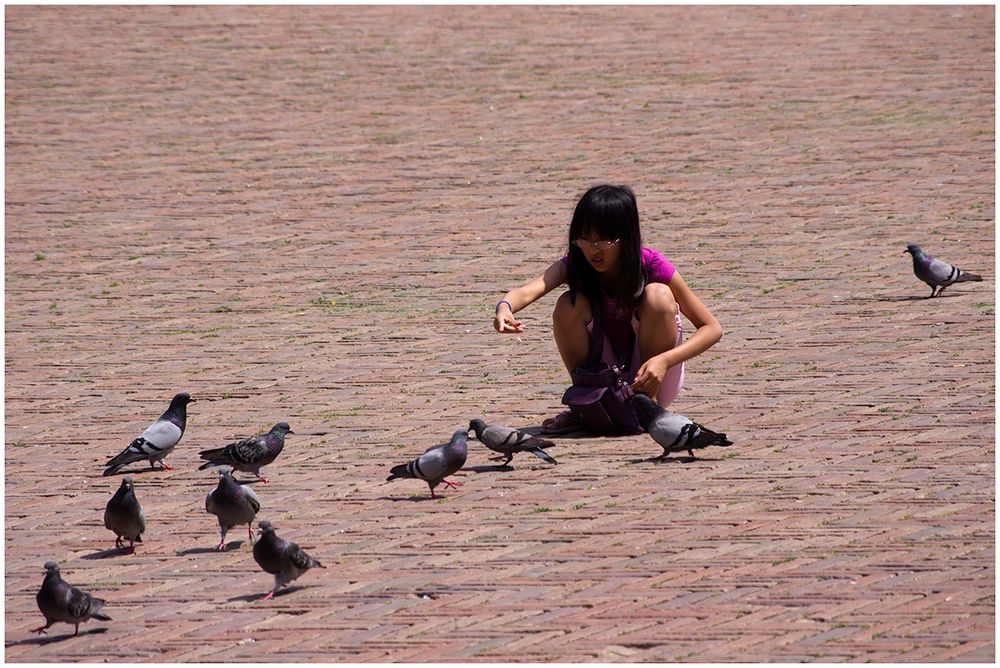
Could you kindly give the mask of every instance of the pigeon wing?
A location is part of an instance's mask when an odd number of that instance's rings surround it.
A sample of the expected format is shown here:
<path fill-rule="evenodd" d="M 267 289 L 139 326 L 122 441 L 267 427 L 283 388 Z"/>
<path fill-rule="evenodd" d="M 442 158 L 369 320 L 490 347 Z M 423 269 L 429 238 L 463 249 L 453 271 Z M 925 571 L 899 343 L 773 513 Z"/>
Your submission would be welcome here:
<path fill-rule="evenodd" d="M 74 587 L 70 587 L 67 610 L 72 618 L 77 619 L 84 619 L 90 615 L 92 606 L 92 598 L 90 594 L 81 591 Z"/>
<path fill-rule="evenodd" d="M 260 510 L 261 505 L 258 497 L 252 488 L 246 485 L 240 485 L 246 496 L 247 500 L 255 514 Z"/>
<path fill-rule="evenodd" d="M 953 282 L 959 274 L 959 270 L 950 264 L 938 259 L 931 259 L 926 269 L 926 277 L 921 277 L 924 281 L 934 285 L 947 285 Z"/>

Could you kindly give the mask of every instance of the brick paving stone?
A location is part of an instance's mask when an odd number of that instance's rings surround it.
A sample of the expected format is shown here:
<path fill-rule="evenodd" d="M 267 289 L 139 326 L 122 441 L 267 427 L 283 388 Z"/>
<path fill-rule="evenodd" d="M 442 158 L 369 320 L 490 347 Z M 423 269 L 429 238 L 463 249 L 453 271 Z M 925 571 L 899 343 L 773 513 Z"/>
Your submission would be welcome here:
<path fill-rule="evenodd" d="M 6 8 L 5 443 L 5 658 L 11 662 L 992 662 L 995 658 L 995 275 L 995 11 L 986 6 L 833 7 L 13 6 Z M 460 488 L 432 501 L 420 481 L 385 482 L 388 468 L 445 439 L 472 416 L 530 427 L 557 411 L 567 379 L 550 333 L 554 293 L 523 313 L 525 334 L 501 337 L 491 330 L 491 308 L 504 291 L 538 274 L 561 253 L 574 201 L 590 184 L 629 183 L 638 193 L 645 243 L 666 253 L 719 318 L 727 333 L 714 349 L 690 362 L 676 409 L 729 435 L 737 445 L 690 462 L 648 463 L 659 450 L 647 437 L 558 439 L 556 468 L 520 457 L 502 471 L 473 440 Z M 263 518 L 325 562 L 271 602 L 257 600 L 271 586 L 244 542 L 225 555 L 213 551 L 218 529 L 202 503 L 215 474 L 197 471 L 197 452 L 266 428 L 282 419 L 296 431 L 260 491 Z M 150 531 L 135 555 L 116 555 L 100 513 L 118 483 L 99 472 L 182 389 L 198 397 L 169 472 L 135 472 Z M 68 580 L 106 598 L 113 623 L 88 623 L 75 639 L 61 625 L 39 639 L 35 596 L 46 559 L 58 559 Z M 985 278 L 928 301 L 902 250 L 910 240 Z"/>

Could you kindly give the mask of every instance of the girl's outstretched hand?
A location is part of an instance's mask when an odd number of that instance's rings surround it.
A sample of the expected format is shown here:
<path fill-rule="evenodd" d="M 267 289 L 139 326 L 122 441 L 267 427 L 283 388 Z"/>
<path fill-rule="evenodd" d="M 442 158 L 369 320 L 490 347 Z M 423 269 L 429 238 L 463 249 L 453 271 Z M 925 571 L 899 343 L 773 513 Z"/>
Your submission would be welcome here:
<path fill-rule="evenodd" d="M 524 326 L 521 322 L 514 318 L 513 314 L 509 309 L 501 308 L 495 317 L 494 324 L 494 328 L 501 333 L 520 333 L 524 331 Z"/>

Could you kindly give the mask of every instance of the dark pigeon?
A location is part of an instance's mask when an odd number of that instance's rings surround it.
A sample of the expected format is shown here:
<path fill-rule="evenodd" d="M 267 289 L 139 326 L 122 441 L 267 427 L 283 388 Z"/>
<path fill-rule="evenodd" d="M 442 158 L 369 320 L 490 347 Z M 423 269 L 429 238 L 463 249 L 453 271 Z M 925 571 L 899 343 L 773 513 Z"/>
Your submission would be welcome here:
<path fill-rule="evenodd" d="M 680 414 L 674 413 L 662 408 L 644 394 L 636 393 L 629 399 L 636 411 L 640 424 L 663 449 L 663 454 L 655 459 L 665 459 L 672 453 L 686 450 L 690 456 L 694 457 L 693 450 L 715 445 L 716 446 L 727 447 L 733 444 L 725 435 L 714 432 Z"/>
<path fill-rule="evenodd" d="M 208 460 L 198 468 L 203 470 L 209 467 L 223 465 L 232 467 L 236 470 L 252 473 L 264 483 L 269 483 L 268 479 L 260 475 L 259 469 L 273 462 L 283 449 L 286 434 L 295 434 L 286 422 L 279 422 L 273 426 L 269 432 L 232 443 L 220 448 L 205 450 L 200 452 L 201 459 Z"/>
<path fill-rule="evenodd" d="M 979 282 L 983 280 L 981 276 L 964 271 L 950 264 L 925 254 L 917 244 L 910 243 L 904 252 L 912 255 L 913 269 L 916 276 L 931 287 L 931 293 L 928 298 L 938 296 L 947 287 L 955 283 L 973 281 Z"/>
<path fill-rule="evenodd" d="M 444 478 L 460 470 L 465 464 L 467 457 L 467 446 L 468 430 L 462 429 L 455 431 L 449 443 L 434 446 L 430 448 L 417 458 L 406 464 L 396 466 L 391 469 L 387 481 L 403 478 L 414 478 L 426 481 L 430 488 L 432 498 L 437 498 L 434 492 L 435 487 L 442 482 L 449 487 L 455 487 L 461 484 L 444 480 Z"/>
<path fill-rule="evenodd" d="M 54 561 L 49 561 L 44 564 L 46 574 L 41 587 L 36 596 L 37 604 L 46 621 L 44 626 L 31 630 L 35 633 L 44 634 L 50 626 L 57 622 L 66 622 L 74 625 L 76 629 L 74 635 L 78 635 L 80 624 L 92 618 L 104 621 L 111 621 L 110 617 L 100 611 L 105 604 L 104 600 L 96 598 L 89 593 L 83 592 L 62 580 L 58 564 Z"/>
<path fill-rule="evenodd" d="M 249 539 L 252 545 L 254 538 L 252 523 L 260 509 L 260 502 L 254 491 L 247 485 L 242 485 L 235 481 L 230 470 L 226 470 L 220 473 L 220 479 L 216 488 L 206 496 L 206 512 L 217 516 L 221 531 L 221 539 L 217 549 L 223 551 L 227 549 L 225 538 L 228 530 L 238 525 L 247 524 Z"/>
<path fill-rule="evenodd" d="M 510 463 L 515 453 L 528 452 L 551 464 L 557 464 L 556 460 L 543 449 L 555 445 L 552 441 L 539 438 L 518 430 L 499 425 L 492 425 L 484 423 L 481 419 L 472 419 L 468 428 L 474 431 L 478 440 L 491 450 L 500 454 L 500 457 L 490 458 L 498 461 L 505 458 L 504 466 Z"/>
<path fill-rule="evenodd" d="M 151 425 L 124 450 L 106 463 L 107 468 L 103 473 L 104 477 L 113 475 L 128 464 L 148 459 L 151 468 L 155 469 L 154 462 L 159 461 L 166 471 L 175 468 L 166 464 L 164 459 L 174 448 L 182 437 L 186 424 L 186 405 L 194 401 L 188 393 L 182 392 L 174 396 L 168 409 L 160 418 Z"/>
<path fill-rule="evenodd" d="M 271 592 L 265 596 L 264 600 L 270 599 L 283 587 L 296 579 L 313 567 L 325 568 L 320 562 L 309 555 L 293 542 L 284 540 L 278 537 L 271 523 L 265 520 L 259 523 L 260 537 L 253 549 L 253 555 L 256 562 L 265 572 L 274 575 L 274 586 Z"/>
<path fill-rule="evenodd" d="M 134 543 L 143 541 L 141 535 L 146 529 L 146 520 L 143 509 L 134 493 L 134 485 L 132 477 L 125 477 L 122 481 L 121 486 L 107 504 L 105 509 L 104 520 L 105 527 L 116 534 L 116 547 L 121 548 L 126 538 L 130 543 L 128 550 L 134 552 Z"/>

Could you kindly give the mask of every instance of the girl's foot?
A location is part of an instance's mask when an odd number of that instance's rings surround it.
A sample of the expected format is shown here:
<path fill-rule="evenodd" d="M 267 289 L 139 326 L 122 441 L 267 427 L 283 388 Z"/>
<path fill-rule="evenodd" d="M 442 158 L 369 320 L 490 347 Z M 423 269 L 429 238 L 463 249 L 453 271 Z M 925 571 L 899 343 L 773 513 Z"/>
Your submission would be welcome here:
<path fill-rule="evenodd" d="M 575 431 L 579 431 L 583 429 L 578 417 L 570 411 L 565 411 L 554 417 L 547 419 L 542 423 L 541 434 L 546 435 L 559 435 Z"/>

